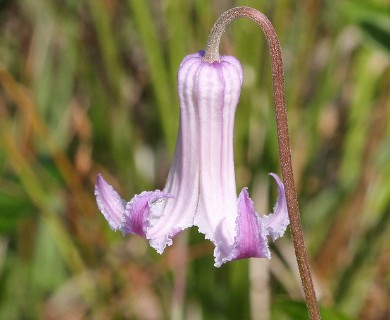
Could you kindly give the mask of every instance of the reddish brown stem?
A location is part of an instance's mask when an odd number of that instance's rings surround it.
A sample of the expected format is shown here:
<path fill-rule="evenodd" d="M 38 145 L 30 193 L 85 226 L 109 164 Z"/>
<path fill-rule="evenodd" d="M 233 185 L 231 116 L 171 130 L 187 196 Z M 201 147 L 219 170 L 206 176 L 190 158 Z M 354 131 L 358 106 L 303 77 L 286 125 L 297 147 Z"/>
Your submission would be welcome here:
<path fill-rule="evenodd" d="M 219 43 L 226 26 L 232 21 L 237 18 L 248 18 L 256 22 L 262 29 L 266 37 L 269 47 L 272 67 L 274 100 L 279 148 L 279 153 L 282 175 L 285 188 L 291 232 L 293 242 L 301 279 L 304 291 L 310 319 L 321 319 L 310 270 L 303 234 L 300 217 L 298 202 L 295 187 L 292 167 L 285 99 L 284 82 L 283 65 L 279 41 L 276 33 L 271 23 L 265 15 L 255 9 L 248 7 L 237 7 L 224 12 L 218 19 L 214 25 L 209 37 L 205 54 L 204 60 L 210 63 L 215 61 L 219 61 Z"/>

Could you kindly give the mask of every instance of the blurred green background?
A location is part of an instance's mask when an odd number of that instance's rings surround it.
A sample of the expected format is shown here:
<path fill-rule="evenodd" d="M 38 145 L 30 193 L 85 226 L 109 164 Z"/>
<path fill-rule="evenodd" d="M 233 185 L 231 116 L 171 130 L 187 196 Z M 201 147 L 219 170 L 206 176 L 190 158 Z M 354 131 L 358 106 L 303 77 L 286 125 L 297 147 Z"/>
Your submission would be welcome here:
<path fill-rule="evenodd" d="M 123 238 L 121 234 L 112 232 L 96 206 L 93 191 L 96 174 L 100 171 L 128 201 L 134 193 L 163 187 L 173 154 L 178 124 L 177 70 L 183 56 L 204 48 L 210 30 L 217 16 L 231 7 L 241 5 L 253 6 L 267 15 L 274 25 L 280 38 L 285 66 L 287 104 L 295 174 L 307 244 L 324 319 L 390 319 L 390 2 L 383 0 L 360 1 L 280 0 L 269 1 L 89 0 L 0 0 L 0 319 L 307 319 L 306 312 L 289 234 L 272 245 L 272 261 L 255 259 L 234 262 L 217 269 L 213 267 L 213 246 L 193 229 L 183 233 L 161 257 L 144 240 L 135 236 Z M 276 194 L 267 172 L 279 170 L 275 123 L 272 102 L 270 62 L 263 34 L 253 22 L 239 19 L 229 27 L 221 43 L 221 53 L 235 55 L 243 63 L 245 79 L 235 124 L 235 160 L 237 188 L 248 186 L 258 212 L 270 213 Z"/>

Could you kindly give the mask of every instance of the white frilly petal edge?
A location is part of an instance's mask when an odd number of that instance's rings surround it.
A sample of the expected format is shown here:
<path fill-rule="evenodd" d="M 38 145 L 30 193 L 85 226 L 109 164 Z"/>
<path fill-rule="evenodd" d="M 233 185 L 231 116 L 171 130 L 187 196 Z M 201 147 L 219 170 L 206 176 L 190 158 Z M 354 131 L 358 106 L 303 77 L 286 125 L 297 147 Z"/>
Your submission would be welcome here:
<path fill-rule="evenodd" d="M 150 238 L 147 233 L 146 231 L 146 236 L 149 241 L 150 246 L 155 249 L 157 253 L 162 254 L 165 249 L 167 246 L 171 246 L 173 243 L 173 238 L 184 229 L 178 227 L 173 229 L 170 233 L 166 234 L 162 237 L 158 238 Z"/>
<path fill-rule="evenodd" d="M 283 235 L 289 223 L 285 193 L 283 184 L 276 174 L 269 174 L 274 178 L 278 186 L 278 197 L 273 213 L 260 218 L 254 208 L 253 202 L 250 197 L 246 188 L 242 190 L 237 200 L 238 214 L 236 221 L 236 235 L 233 245 L 226 244 L 221 238 L 214 241 L 216 247 L 214 252 L 215 260 L 215 266 L 218 267 L 227 262 L 235 260 L 253 257 L 264 258 L 270 258 L 271 256 L 267 241 L 267 235 L 275 240 Z M 171 245 L 173 237 L 183 229 L 179 228 L 173 230 L 163 238 L 156 239 L 148 237 L 149 218 L 155 205 L 169 198 L 175 198 L 172 195 L 158 190 L 154 191 L 146 191 L 134 196 L 127 204 L 109 184 L 108 184 L 99 173 L 95 189 L 95 193 L 99 209 L 106 219 L 113 230 L 121 230 L 124 235 L 129 233 L 133 234 L 137 234 L 149 240 L 151 246 L 160 254 L 164 251 L 165 247 Z"/>
<path fill-rule="evenodd" d="M 271 254 L 268 245 L 267 236 L 269 235 L 273 241 L 283 235 L 289 223 L 288 213 L 286 203 L 284 187 L 282 182 L 276 174 L 269 174 L 274 178 L 278 186 L 278 198 L 273 213 L 267 216 L 259 217 L 254 208 L 253 202 L 249 195 L 246 187 L 242 190 L 238 198 L 238 216 L 236 222 L 236 235 L 234 243 L 232 246 L 223 245 L 223 242 L 216 242 L 216 247 L 214 252 L 215 260 L 215 266 L 219 267 L 224 263 L 240 259 L 255 257 L 260 258 L 271 258 Z"/>

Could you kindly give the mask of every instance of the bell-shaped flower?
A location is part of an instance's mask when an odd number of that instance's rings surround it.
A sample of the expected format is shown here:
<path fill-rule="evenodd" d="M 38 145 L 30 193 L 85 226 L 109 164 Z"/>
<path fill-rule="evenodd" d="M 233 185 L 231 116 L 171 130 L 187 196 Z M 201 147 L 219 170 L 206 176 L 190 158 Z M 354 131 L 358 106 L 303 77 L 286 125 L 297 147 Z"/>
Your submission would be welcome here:
<path fill-rule="evenodd" d="M 267 235 L 274 240 L 283 234 L 289 222 L 283 183 L 275 174 L 271 174 L 278 186 L 278 199 L 272 214 L 259 217 L 245 187 L 237 198 L 234 165 L 233 142 L 234 118 L 240 94 L 243 77 L 242 68 L 238 60 L 230 56 L 221 56 L 220 61 L 211 63 L 204 61 L 202 51 L 185 57 L 180 66 L 178 74 L 178 92 L 180 104 L 180 125 L 173 162 L 163 191 L 144 192 L 135 196 L 127 203 L 117 193 L 99 174 L 95 190 L 98 206 L 113 230 L 121 230 L 123 234 L 136 234 L 149 240 L 151 246 L 161 253 L 171 244 L 174 236 L 188 227 L 197 226 L 200 232 L 214 243 L 215 266 L 219 267 L 226 262 L 238 259 L 253 257 L 271 258 L 267 240 Z"/>

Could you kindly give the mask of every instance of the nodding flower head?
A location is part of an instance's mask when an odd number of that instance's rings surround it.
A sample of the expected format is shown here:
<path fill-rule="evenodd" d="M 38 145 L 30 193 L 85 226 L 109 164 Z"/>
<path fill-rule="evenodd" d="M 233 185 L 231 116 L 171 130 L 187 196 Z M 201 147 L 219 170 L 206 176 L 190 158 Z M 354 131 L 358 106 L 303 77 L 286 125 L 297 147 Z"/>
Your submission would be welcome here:
<path fill-rule="evenodd" d="M 270 258 L 267 237 L 274 239 L 282 236 L 289 222 L 283 183 L 275 174 L 271 174 L 277 183 L 279 196 L 272 214 L 259 217 L 245 187 L 237 198 L 234 167 L 233 144 L 234 117 L 239 98 L 243 76 L 242 68 L 238 60 L 231 56 L 221 56 L 219 61 L 209 62 L 204 60 L 204 51 L 184 57 L 178 72 L 178 92 L 180 103 L 180 124 L 173 162 L 163 191 L 147 191 L 135 196 L 128 202 L 124 201 L 110 185 L 99 174 L 95 190 L 98 206 L 113 230 L 121 230 L 123 234 L 136 234 L 149 240 L 151 246 L 161 253 L 171 244 L 174 236 L 188 227 L 197 226 L 200 232 L 215 245 L 215 266 L 219 267 L 226 262 L 239 259 L 253 257 Z"/>

